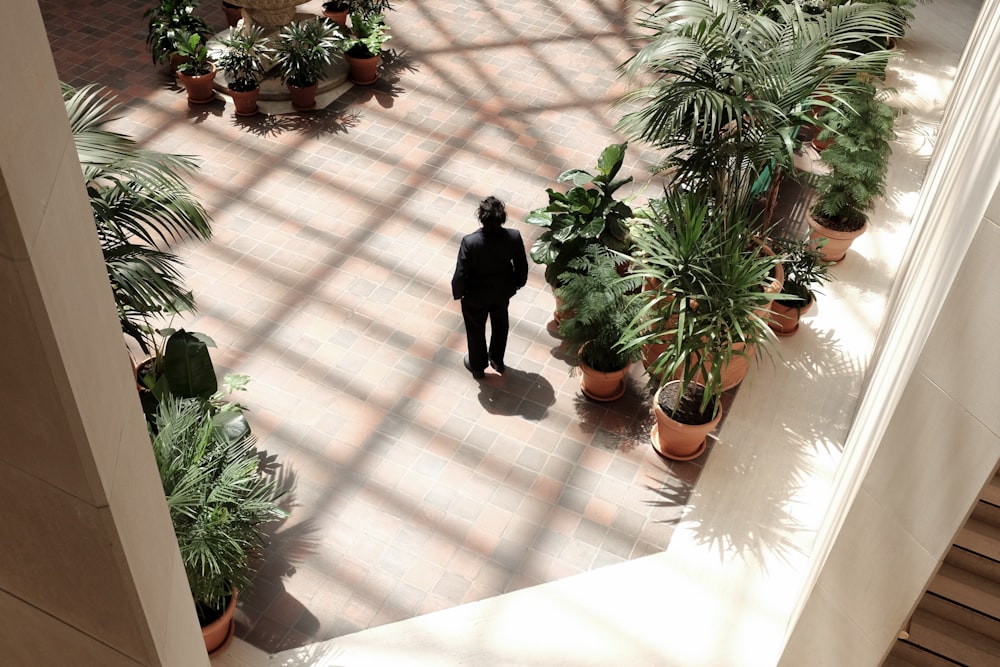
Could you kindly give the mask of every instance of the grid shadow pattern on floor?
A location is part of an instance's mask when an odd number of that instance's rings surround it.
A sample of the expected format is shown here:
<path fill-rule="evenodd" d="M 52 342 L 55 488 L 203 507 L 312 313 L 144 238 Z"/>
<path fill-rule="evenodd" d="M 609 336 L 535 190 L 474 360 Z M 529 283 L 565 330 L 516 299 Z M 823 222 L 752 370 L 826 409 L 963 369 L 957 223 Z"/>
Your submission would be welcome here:
<path fill-rule="evenodd" d="M 251 424 L 289 486 L 290 519 L 276 527 L 254 587 L 240 598 L 238 635 L 267 652 L 290 648 L 663 551 L 700 470 L 700 462 L 668 465 L 649 448 L 650 401 L 637 368 L 626 396 L 609 405 L 582 398 L 578 378 L 549 325 L 554 301 L 538 266 L 513 302 L 507 374 L 475 382 L 461 364 L 465 345 L 459 306 L 450 299 L 449 282 L 460 237 L 476 227 L 472 212 L 480 199 L 493 193 L 507 202 L 511 222 L 531 242 L 538 232 L 522 222 L 529 210 L 545 203 L 545 190 L 565 168 L 592 168 L 603 146 L 623 140 L 613 129 L 622 112 L 613 106 L 625 88 L 615 70 L 634 49 L 626 1 L 407 0 L 388 16 L 393 49 L 377 85 L 355 87 L 323 109 L 297 114 L 238 118 L 226 97 L 191 108 L 166 68 L 154 67 L 144 45 L 148 0 L 40 0 L 59 76 L 72 85 L 103 83 L 126 105 L 117 127 L 151 148 L 197 156 L 202 165 L 193 183 L 213 217 L 213 241 L 179 246 L 200 313 L 177 324 L 210 334 L 219 345 L 212 355 L 221 371 L 249 374 L 253 380 L 245 397 Z M 645 197 L 662 187 L 647 171 L 658 157 L 633 145 L 625 169 L 637 179 L 627 194 Z M 207 3 L 197 10 L 216 28 L 225 26 L 219 3 Z M 298 11 L 317 13 L 320 2 L 313 0 Z"/>

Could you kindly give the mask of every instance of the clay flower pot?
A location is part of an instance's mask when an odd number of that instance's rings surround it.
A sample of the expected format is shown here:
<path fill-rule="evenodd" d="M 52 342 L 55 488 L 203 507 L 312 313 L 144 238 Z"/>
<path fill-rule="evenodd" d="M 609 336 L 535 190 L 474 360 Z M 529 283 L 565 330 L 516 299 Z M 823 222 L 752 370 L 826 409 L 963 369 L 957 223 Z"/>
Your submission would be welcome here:
<path fill-rule="evenodd" d="M 581 391 L 587 397 L 597 401 L 608 402 L 613 401 L 623 396 L 627 388 L 624 378 L 628 370 L 629 366 L 619 370 L 610 372 L 604 372 L 596 370 L 588 366 L 581 360 L 579 366 L 581 373 Z"/>
<path fill-rule="evenodd" d="M 187 100 L 189 104 L 203 104 L 211 102 L 215 99 L 214 86 L 214 82 L 216 75 L 216 67 L 212 63 L 211 70 L 208 74 L 200 75 L 191 75 L 181 72 L 177 73 L 178 80 L 184 87 L 187 92 Z"/>
<path fill-rule="evenodd" d="M 680 388 L 680 381 L 672 381 L 662 386 L 655 394 L 653 404 L 656 421 L 651 432 L 651 442 L 656 453 L 665 458 L 680 461 L 690 461 L 700 456 L 706 449 L 707 437 L 718 425 L 722 417 L 722 409 L 720 405 L 715 416 L 705 423 L 697 424 L 686 424 L 672 418 L 660 405 L 661 396 L 665 393 L 669 396 Z"/>
<path fill-rule="evenodd" d="M 257 103 L 260 92 L 259 87 L 249 91 L 235 91 L 229 88 L 229 94 L 233 101 L 236 115 L 241 116 L 251 116 L 258 113 L 258 107 Z"/>
<path fill-rule="evenodd" d="M 304 87 L 300 87 L 289 84 L 287 86 L 290 92 L 292 105 L 295 110 L 308 110 L 313 109 L 316 105 L 316 95 L 318 88 L 318 81 L 310 86 Z"/>
<path fill-rule="evenodd" d="M 350 53 L 345 53 L 345 58 L 349 66 L 349 78 L 352 83 L 363 85 L 369 85 L 375 83 L 378 79 L 378 68 L 381 63 L 381 56 L 377 55 L 373 57 L 360 58 L 350 55 Z"/>
<path fill-rule="evenodd" d="M 820 250 L 824 260 L 830 262 L 837 263 L 843 260 L 854 239 L 863 234 L 867 229 L 867 222 L 858 230 L 843 232 L 831 229 L 824 226 L 811 215 L 808 219 L 810 227 L 810 238 L 818 240 L 824 238 L 828 239 L 826 243 Z"/>
<path fill-rule="evenodd" d="M 801 303 L 799 302 L 788 302 L 776 301 L 772 302 L 771 316 L 768 320 L 769 327 L 779 336 L 789 336 L 795 333 L 798 329 L 800 325 L 800 317 L 808 311 L 814 303 L 814 299 L 810 298 L 808 302 L 801 306 L 789 305 L 789 303 Z"/>
<path fill-rule="evenodd" d="M 220 617 L 202 628 L 203 637 L 206 648 L 210 656 L 217 655 L 226 649 L 231 642 L 235 631 L 235 624 L 234 617 L 238 595 L 238 591 L 234 588 L 228 604 Z"/>

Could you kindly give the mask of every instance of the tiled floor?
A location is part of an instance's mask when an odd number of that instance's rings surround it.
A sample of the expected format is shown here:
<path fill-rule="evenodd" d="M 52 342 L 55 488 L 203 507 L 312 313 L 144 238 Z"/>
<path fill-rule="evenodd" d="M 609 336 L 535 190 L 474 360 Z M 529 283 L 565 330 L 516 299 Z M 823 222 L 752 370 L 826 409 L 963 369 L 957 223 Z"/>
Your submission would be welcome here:
<path fill-rule="evenodd" d="M 404 0 L 389 17 L 394 52 L 378 85 L 354 88 L 323 110 L 238 120 L 226 100 L 191 109 L 165 70 L 153 66 L 144 47 L 146 0 L 40 0 L 60 78 L 71 84 L 104 83 L 127 105 L 116 127 L 150 147 L 199 156 L 203 167 L 192 180 L 215 221 L 212 243 L 180 248 L 201 313 L 184 324 L 215 337 L 217 366 L 254 378 L 244 401 L 261 446 L 274 456 L 294 488 L 291 518 L 277 529 L 256 586 L 242 598 L 238 633 L 265 651 L 297 646 L 529 586 L 664 549 L 700 463 L 666 466 L 648 447 L 649 409 L 638 371 L 626 396 L 610 406 L 583 400 L 571 367 L 547 326 L 554 303 L 537 266 L 513 303 L 507 374 L 475 382 L 461 365 L 464 337 L 458 305 L 450 299 L 449 282 L 460 235 L 476 228 L 472 213 L 480 198 L 493 193 L 507 201 L 512 223 L 531 241 L 535 231 L 523 223 L 527 210 L 545 204 L 545 189 L 567 167 L 592 167 L 603 146 L 623 139 L 612 130 L 620 112 L 611 106 L 624 89 L 614 70 L 631 52 L 626 3 L 609 0 Z M 657 157 L 632 147 L 627 165 L 640 199 L 660 188 L 645 170 Z M 212 1 L 198 10 L 215 27 L 225 25 L 220 5 Z M 318 0 L 299 9 L 316 12 Z"/>

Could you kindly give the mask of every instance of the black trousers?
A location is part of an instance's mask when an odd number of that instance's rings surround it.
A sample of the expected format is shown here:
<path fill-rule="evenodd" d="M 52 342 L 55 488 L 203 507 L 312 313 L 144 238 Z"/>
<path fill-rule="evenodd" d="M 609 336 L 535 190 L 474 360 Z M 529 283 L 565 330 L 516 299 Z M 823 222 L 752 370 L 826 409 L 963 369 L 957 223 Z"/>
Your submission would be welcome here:
<path fill-rule="evenodd" d="M 474 371 L 485 370 L 490 360 L 499 365 L 504 365 L 504 357 L 509 328 L 508 299 L 489 304 L 470 303 L 467 299 L 462 299 L 461 306 L 467 337 L 470 365 Z M 487 318 L 490 322 L 491 334 L 488 347 L 486 337 Z"/>

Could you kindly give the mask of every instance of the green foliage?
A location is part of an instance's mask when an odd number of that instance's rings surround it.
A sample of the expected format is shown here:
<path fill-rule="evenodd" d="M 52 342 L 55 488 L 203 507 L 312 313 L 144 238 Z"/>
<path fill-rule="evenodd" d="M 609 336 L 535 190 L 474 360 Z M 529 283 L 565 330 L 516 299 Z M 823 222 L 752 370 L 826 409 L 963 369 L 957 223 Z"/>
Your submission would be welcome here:
<path fill-rule="evenodd" d="M 571 169 L 561 174 L 557 180 L 562 183 L 569 182 L 574 185 L 564 194 L 550 188 L 546 190 L 549 200 L 548 206 L 530 212 L 526 221 L 545 230 L 531 247 L 530 255 L 536 263 L 546 265 L 545 278 L 550 285 L 557 286 L 559 277 L 567 270 L 571 259 L 582 256 L 587 245 L 595 242 L 617 251 L 629 251 L 629 233 L 627 221 L 633 214 L 632 210 L 625 202 L 614 199 L 614 193 L 624 185 L 632 181 L 632 177 L 616 179 L 623 163 L 627 143 L 607 146 L 598 158 L 597 174 L 578 169 Z"/>
<path fill-rule="evenodd" d="M 821 139 L 835 136 L 834 143 L 822 151 L 821 158 L 829 171 L 819 176 L 816 182 L 817 196 L 811 211 L 826 227 L 841 231 L 859 230 L 867 221 L 868 213 L 877 199 L 885 194 L 885 183 L 891 149 L 889 142 L 896 138 L 893 128 L 896 111 L 882 100 L 874 85 L 866 81 L 857 92 L 847 95 L 820 116 L 819 121 L 825 128 L 819 135 Z"/>
<path fill-rule="evenodd" d="M 200 400 L 169 397 L 159 406 L 152 446 L 192 595 L 202 617 L 207 609 L 219 610 L 224 607 L 232 587 L 246 590 L 252 577 L 253 561 L 265 543 L 264 525 L 288 515 L 277 503 L 281 495 L 274 482 L 265 471 L 252 434 L 242 418 L 242 408 L 231 405 L 215 409 Z M 233 428 L 232 423 L 243 420 L 243 428 Z"/>
<path fill-rule="evenodd" d="M 282 27 L 277 38 L 275 63 L 278 67 L 282 82 L 297 87 L 308 87 L 325 78 L 327 68 L 332 62 L 334 53 L 338 52 L 340 42 L 343 38 L 336 24 L 322 17 L 291 23 Z"/>
<path fill-rule="evenodd" d="M 642 305 L 622 336 L 622 349 L 634 352 L 647 345 L 665 345 L 665 351 L 647 367 L 651 378 L 680 379 L 684 388 L 696 380 L 706 386 L 701 409 L 714 405 L 723 392 L 721 371 L 734 356 L 748 356 L 737 344 L 751 345 L 751 353 L 767 348 L 773 337 L 767 323 L 759 314 L 775 296 L 764 293 L 775 265 L 783 260 L 782 255 L 765 255 L 743 226 L 733 221 L 746 219 L 747 212 L 716 207 L 703 193 L 673 190 L 652 202 L 632 231 L 636 248 L 632 271 L 647 287 L 635 297 Z"/>
<path fill-rule="evenodd" d="M 858 73 L 878 73 L 890 55 L 882 50 L 856 57 L 847 50 L 858 42 L 901 30 L 901 19 L 885 5 L 852 4 L 833 7 L 821 15 L 806 15 L 793 4 L 775 0 L 764 13 L 727 0 L 671 0 L 653 5 L 637 23 L 652 33 L 645 45 L 622 68 L 632 80 L 644 82 L 625 96 L 622 102 L 637 108 L 625 114 L 618 126 L 622 131 L 668 153 L 661 167 L 670 171 L 674 186 L 708 190 L 716 200 L 741 207 L 766 169 L 791 169 L 799 125 L 808 122 L 808 113 L 822 94 L 837 96 L 856 87 Z"/>
<path fill-rule="evenodd" d="M 811 300 L 818 287 L 830 279 L 829 269 L 832 263 L 824 261 L 821 249 L 827 240 L 822 238 L 818 244 L 812 240 L 785 238 L 773 238 L 768 240 L 774 250 L 782 256 L 782 265 L 784 269 L 784 280 L 782 291 L 796 298 L 784 301 L 786 306 L 803 306 Z"/>
<path fill-rule="evenodd" d="M 156 330 L 161 342 L 155 346 L 151 365 L 147 374 L 139 379 L 154 395 L 157 401 L 162 401 L 168 394 L 180 398 L 199 398 L 207 401 L 218 389 L 216 374 L 208 348 L 216 346 L 214 340 L 202 333 L 166 328 Z"/>
<path fill-rule="evenodd" d="M 629 295 L 641 285 L 637 278 L 630 276 L 620 277 L 615 263 L 627 259 L 596 243 L 587 245 L 582 255 L 569 261 L 568 270 L 559 276 L 560 284 L 556 291 L 563 300 L 563 311 L 568 314 L 560 321 L 559 330 L 569 348 L 588 366 L 602 372 L 618 371 L 639 357 L 637 349 L 623 350 L 618 346 L 622 334 L 637 313 L 639 304 Z"/>
<path fill-rule="evenodd" d="M 177 68 L 177 72 L 192 76 L 202 76 L 208 74 L 212 71 L 212 65 L 204 38 L 200 34 L 193 33 L 182 35 L 175 48 L 175 54 L 181 58 L 181 62 Z"/>
<path fill-rule="evenodd" d="M 357 58 L 373 58 L 381 53 L 384 43 L 390 40 L 391 36 L 387 34 L 389 27 L 385 24 L 383 16 L 379 13 L 369 13 L 353 12 L 351 16 L 351 24 L 354 34 L 343 41 L 340 48 L 347 54 Z"/>
<path fill-rule="evenodd" d="M 143 16 L 149 20 L 146 42 L 154 63 L 158 65 L 168 62 L 176 51 L 179 44 L 188 39 L 187 35 L 196 34 L 204 36 L 210 35 L 212 31 L 204 20 L 193 13 L 199 4 L 199 0 L 160 0 L 159 4 L 147 10 Z"/>
<path fill-rule="evenodd" d="M 70 125 L 81 166 L 109 279 L 123 332 L 134 340 L 148 354 L 152 346 L 151 329 L 147 323 L 150 317 L 174 314 L 195 308 L 193 296 L 182 284 L 180 258 L 159 248 L 186 237 L 208 240 L 211 236 L 211 229 L 205 209 L 194 196 L 183 175 L 195 172 L 196 164 L 191 157 L 168 154 L 141 148 L 130 137 L 106 129 L 119 109 L 102 87 L 87 86 L 78 90 L 63 85 L 63 93 Z"/>
<path fill-rule="evenodd" d="M 247 92 L 258 88 L 265 75 L 264 61 L 272 56 L 274 52 L 265 36 L 264 28 L 260 26 L 244 27 L 240 29 L 233 28 L 220 42 L 225 49 L 217 64 L 224 71 L 230 89 L 239 92 Z"/>

